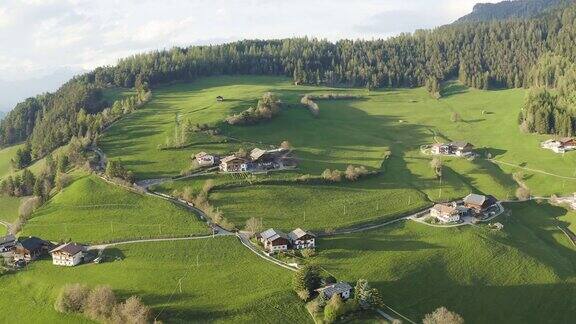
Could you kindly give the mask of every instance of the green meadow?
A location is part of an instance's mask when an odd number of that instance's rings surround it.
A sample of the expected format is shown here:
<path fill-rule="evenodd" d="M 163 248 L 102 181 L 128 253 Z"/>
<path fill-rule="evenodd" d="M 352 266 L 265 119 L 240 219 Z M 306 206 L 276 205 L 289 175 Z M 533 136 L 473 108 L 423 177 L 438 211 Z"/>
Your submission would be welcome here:
<path fill-rule="evenodd" d="M 13 169 L 12 167 L 11 160 L 15 155 L 17 150 L 22 146 L 20 145 L 15 145 L 13 146 L 8 147 L 1 149 L 0 150 L 0 179 L 1 179 L 5 176 L 11 174 Z"/>
<path fill-rule="evenodd" d="M 192 213 L 167 201 L 141 194 L 131 192 L 107 183 L 93 175 L 83 175 L 55 196 L 34 213 L 32 218 L 26 225 L 23 231 L 23 235 L 34 235 L 54 241 L 61 241 L 70 240 L 88 243 L 145 238 L 198 235 L 209 234 L 206 226 Z"/>
<path fill-rule="evenodd" d="M 0 195 L 0 220 L 8 222 L 13 222 L 19 217 L 18 212 L 21 201 L 26 198 L 11 197 Z"/>
<path fill-rule="evenodd" d="M 45 323 L 76 323 L 89 321 L 81 315 L 65 315 L 57 313 L 53 306 L 58 292 L 66 283 L 84 283 L 92 286 L 105 284 L 111 286 L 123 300 L 134 294 L 140 296 L 145 304 L 149 305 L 156 316 L 165 323 L 215 322 L 252 323 L 310 323 L 311 319 L 304 307 L 290 288 L 291 272 L 264 261 L 238 243 L 236 238 L 216 238 L 188 241 L 134 244 L 104 251 L 109 258 L 122 257 L 121 261 L 112 261 L 99 264 L 87 264 L 72 268 L 54 267 L 49 259 L 32 263 L 23 271 L 13 274 L 0 276 L 0 294 L 11 298 L 0 298 L 0 323 L 26 323 L 40 320 Z M 14 311 L 25 307 L 26 311 Z"/>
<path fill-rule="evenodd" d="M 502 231 L 490 230 L 487 225 L 445 229 L 435 228 L 409 221 L 374 231 L 319 239 L 319 256 L 316 261 L 337 278 L 353 282 L 360 278 L 368 279 L 384 296 L 386 304 L 414 321 L 419 321 L 426 314 L 443 305 L 461 314 L 468 323 L 569 323 L 576 308 L 571 297 L 576 294 L 576 257 L 574 246 L 556 226 L 569 224 L 574 227 L 575 213 L 567 213 L 565 209 L 544 204 L 522 203 L 505 205 L 512 213 L 497 220 L 505 225 Z"/>

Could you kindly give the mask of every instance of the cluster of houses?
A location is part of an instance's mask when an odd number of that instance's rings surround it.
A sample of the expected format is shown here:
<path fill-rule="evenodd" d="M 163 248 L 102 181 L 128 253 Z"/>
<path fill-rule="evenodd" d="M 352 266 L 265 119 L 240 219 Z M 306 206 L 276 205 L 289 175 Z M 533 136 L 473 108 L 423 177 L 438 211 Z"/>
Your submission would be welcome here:
<path fill-rule="evenodd" d="M 541 145 L 542 148 L 551 150 L 556 153 L 564 153 L 568 151 L 576 150 L 576 139 L 567 137 L 567 138 L 556 139 L 552 139 L 542 142 Z"/>
<path fill-rule="evenodd" d="M 434 217 L 441 223 L 450 223 L 459 222 L 462 217 L 469 216 L 480 218 L 484 218 L 490 213 L 493 206 L 497 204 L 497 199 L 489 195 L 470 194 L 461 201 L 445 204 L 437 204 L 432 207 L 430 211 L 430 216 Z"/>
<path fill-rule="evenodd" d="M 33 236 L 18 239 L 13 235 L 8 235 L 0 238 L 0 252 L 3 257 L 11 259 L 14 264 L 18 266 L 32 262 L 49 253 L 52 256 L 53 264 L 60 266 L 76 266 L 84 261 L 86 250 L 84 246 L 73 243 L 68 243 L 57 245 Z"/>
<path fill-rule="evenodd" d="M 265 250 L 271 253 L 293 249 L 297 250 L 306 249 L 315 249 L 315 235 L 308 231 L 298 228 L 287 234 L 281 231 L 271 228 L 261 233 L 257 234 L 257 238 L 263 245 Z"/>
<path fill-rule="evenodd" d="M 463 157 L 468 157 L 474 155 L 473 150 L 474 146 L 471 143 L 460 141 L 456 142 L 444 143 L 436 143 L 431 145 L 431 153 L 435 155 L 449 155 Z"/>
<path fill-rule="evenodd" d="M 247 172 L 253 172 L 266 171 L 280 169 L 295 165 L 294 159 L 291 158 L 291 150 L 284 148 L 278 148 L 269 150 L 265 150 L 258 148 L 254 148 L 247 157 L 238 156 L 236 153 L 222 158 L 205 152 L 201 152 L 195 155 L 194 158 L 200 167 L 210 167 L 218 165 L 220 170 L 220 171 L 228 173 Z"/>

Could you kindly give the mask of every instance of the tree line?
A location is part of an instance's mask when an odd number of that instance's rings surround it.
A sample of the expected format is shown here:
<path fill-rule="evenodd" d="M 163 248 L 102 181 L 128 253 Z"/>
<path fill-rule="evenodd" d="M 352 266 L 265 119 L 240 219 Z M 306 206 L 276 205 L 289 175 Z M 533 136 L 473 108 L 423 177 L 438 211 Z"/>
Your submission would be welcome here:
<path fill-rule="evenodd" d="M 337 85 L 373 88 L 390 87 L 412 87 L 428 85 L 431 92 L 436 93 L 438 81 L 454 78 L 458 78 L 467 85 L 484 89 L 504 87 L 527 87 L 531 85 L 529 72 L 544 53 L 553 53 L 573 62 L 576 58 L 575 29 L 576 6 L 572 6 L 532 19 L 466 23 L 445 26 L 430 30 L 422 30 L 385 40 L 343 40 L 336 42 L 316 39 L 298 38 L 275 40 L 246 40 L 215 46 L 193 46 L 139 54 L 120 60 L 117 65 L 97 68 L 93 71 L 74 78 L 54 93 L 30 98 L 19 104 L 0 124 L 0 145 L 5 146 L 29 139 L 33 158 L 44 156 L 54 148 L 65 143 L 73 136 L 84 136 L 86 131 L 77 118 L 82 110 L 96 125 L 91 132 L 103 127 L 99 119 L 107 118 L 105 111 L 110 105 L 102 94 L 102 89 L 113 87 L 137 88 L 141 102 L 150 87 L 177 81 L 191 81 L 204 76 L 227 74 L 283 75 L 292 77 L 295 83 Z"/>

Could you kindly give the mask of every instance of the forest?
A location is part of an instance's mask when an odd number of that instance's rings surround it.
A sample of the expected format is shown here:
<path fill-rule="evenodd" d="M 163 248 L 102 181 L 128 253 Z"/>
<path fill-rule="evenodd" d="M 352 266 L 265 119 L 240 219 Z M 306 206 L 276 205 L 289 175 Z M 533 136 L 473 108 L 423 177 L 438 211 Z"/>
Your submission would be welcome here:
<path fill-rule="evenodd" d="M 103 98 L 102 89 L 110 87 L 137 88 L 138 94 L 131 105 L 139 105 L 151 96 L 149 88 L 176 81 L 191 81 L 204 76 L 228 74 L 286 75 L 292 77 L 295 84 L 340 85 L 372 89 L 386 87 L 416 87 L 426 85 L 436 93 L 440 81 L 457 78 L 466 85 L 482 89 L 528 87 L 535 85 L 534 66 L 544 64 L 540 59 L 546 55 L 570 62 L 576 60 L 575 31 L 576 6 L 569 6 L 532 19 L 465 23 L 460 23 L 398 36 L 385 40 L 343 40 L 333 43 L 325 40 L 302 38 L 275 40 L 247 40 L 214 46 L 194 46 L 140 54 L 120 60 L 117 65 L 101 67 L 71 80 L 54 93 L 40 95 L 18 104 L 0 124 L 0 147 L 26 141 L 30 143 L 33 160 L 44 156 L 73 137 L 99 131 L 120 114 L 117 106 L 114 118 L 109 117 L 115 108 Z M 554 83 L 546 86 L 556 86 L 563 81 L 555 76 Z M 548 133 L 556 128 L 548 127 Z"/>

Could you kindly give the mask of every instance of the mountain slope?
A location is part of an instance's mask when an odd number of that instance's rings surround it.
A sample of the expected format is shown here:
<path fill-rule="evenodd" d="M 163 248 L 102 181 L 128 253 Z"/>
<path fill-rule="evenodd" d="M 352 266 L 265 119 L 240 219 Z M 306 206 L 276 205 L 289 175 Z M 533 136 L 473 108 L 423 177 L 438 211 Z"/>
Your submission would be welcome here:
<path fill-rule="evenodd" d="M 514 1 L 505 1 L 497 3 L 479 3 L 474 6 L 473 12 L 457 20 L 456 23 L 475 22 L 521 18 L 529 18 L 534 17 L 548 10 L 571 3 L 573 1 L 567 0 L 518 0 Z"/>

